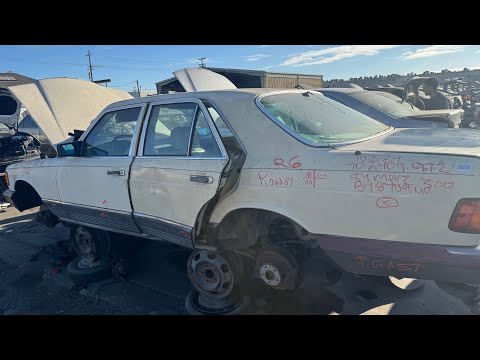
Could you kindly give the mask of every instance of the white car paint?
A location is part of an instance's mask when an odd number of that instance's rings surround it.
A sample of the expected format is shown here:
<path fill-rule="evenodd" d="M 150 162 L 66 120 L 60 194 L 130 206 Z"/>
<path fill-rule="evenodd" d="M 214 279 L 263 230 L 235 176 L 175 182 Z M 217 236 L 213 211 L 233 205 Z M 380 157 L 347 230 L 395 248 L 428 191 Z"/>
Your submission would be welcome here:
<path fill-rule="evenodd" d="M 374 138 L 352 144 L 332 147 L 312 147 L 300 142 L 266 116 L 255 104 L 256 97 L 271 91 L 267 89 L 203 92 L 167 95 L 121 102 L 106 108 L 147 103 L 152 101 L 173 102 L 189 101 L 193 98 L 206 99 L 217 106 L 221 114 L 231 125 L 247 152 L 247 159 L 243 167 L 237 189 L 218 204 L 211 217 L 211 222 L 219 224 L 227 214 L 237 209 L 250 208 L 265 209 L 279 213 L 295 221 L 311 233 L 413 243 L 467 246 L 476 246 L 479 242 L 479 235 L 453 232 L 448 229 L 448 223 L 458 199 L 478 196 L 478 178 L 480 174 L 480 136 L 478 132 L 458 129 L 444 130 L 412 129 L 390 130 Z M 198 210 L 214 195 L 225 159 L 209 160 L 155 158 L 147 159 L 140 157 L 133 160 L 130 187 L 133 211 L 193 227 Z M 43 198 L 55 198 L 62 202 L 75 202 L 91 206 L 98 206 L 103 197 L 110 199 L 104 208 L 125 211 L 124 200 L 114 198 L 126 196 L 127 188 L 94 174 L 97 159 L 67 158 L 44 159 L 41 163 L 27 162 L 9 166 L 10 189 L 15 190 L 15 181 L 22 180 L 31 184 Z M 54 182 L 54 171 L 47 175 L 43 168 L 68 167 L 75 163 L 81 170 L 69 170 L 68 179 L 59 174 Z M 212 175 L 214 184 L 194 184 L 187 181 L 191 173 Z M 116 168 L 117 164 L 106 161 L 98 167 L 103 171 L 105 163 Z M 140 139 L 141 133 L 138 128 L 135 137 Z M 289 93 L 302 93 L 290 89 Z"/>
<path fill-rule="evenodd" d="M 108 105 L 121 100 L 132 99 L 131 95 L 124 91 L 103 87 L 92 82 L 69 78 L 53 78 L 34 81 L 35 83 L 13 86 L 8 88 L 16 98 L 30 113 L 52 144 L 58 143 L 68 138 L 68 133 L 75 129 L 82 130 L 86 129 L 94 118 Z"/>
<path fill-rule="evenodd" d="M 237 87 L 229 80 L 225 77 L 212 71 L 202 68 L 188 68 L 176 71 L 173 73 L 183 87 L 187 92 L 216 90 L 237 89 Z"/>

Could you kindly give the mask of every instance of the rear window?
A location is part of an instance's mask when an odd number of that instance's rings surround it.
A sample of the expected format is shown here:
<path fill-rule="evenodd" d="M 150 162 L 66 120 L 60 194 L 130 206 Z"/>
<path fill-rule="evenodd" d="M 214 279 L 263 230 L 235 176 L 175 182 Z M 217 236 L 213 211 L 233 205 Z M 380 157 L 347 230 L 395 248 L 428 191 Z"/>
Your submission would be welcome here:
<path fill-rule="evenodd" d="M 303 140 L 314 145 L 323 145 L 361 140 L 380 133 L 386 131 L 389 127 L 363 114 L 313 91 L 307 91 L 302 93 L 286 93 L 267 95 L 260 98 L 258 102 L 271 117 L 281 126 L 287 129 Z"/>

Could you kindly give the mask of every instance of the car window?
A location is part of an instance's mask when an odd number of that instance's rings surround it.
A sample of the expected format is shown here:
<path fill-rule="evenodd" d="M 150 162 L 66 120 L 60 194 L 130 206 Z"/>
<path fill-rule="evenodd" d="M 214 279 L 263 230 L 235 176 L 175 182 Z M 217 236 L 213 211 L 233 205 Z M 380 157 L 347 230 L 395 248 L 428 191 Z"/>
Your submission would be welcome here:
<path fill-rule="evenodd" d="M 192 124 L 196 114 L 198 106 L 194 103 L 184 103 L 182 104 L 156 105 L 152 107 L 146 132 L 143 155 L 148 156 L 187 156 Z"/>
<path fill-rule="evenodd" d="M 298 136 L 314 144 L 329 144 L 360 140 L 387 130 L 389 127 L 363 114 L 313 91 L 307 91 L 302 93 L 287 93 L 267 95 L 261 98 L 259 102 L 270 115 L 275 118 L 277 122 L 287 128 Z"/>
<path fill-rule="evenodd" d="M 221 138 L 224 146 L 226 150 L 230 157 L 234 157 L 242 152 L 242 147 L 233 133 L 222 118 L 218 113 L 211 103 L 207 101 L 203 101 L 205 106 L 206 107 Z"/>
<path fill-rule="evenodd" d="M 103 115 L 86 137 L 84 141 L 83 150 L 83 156 L 128 156 L 130 149 L 136 125 L 141 109 L 140 107 L 137 107 L 109 112 Z"/>
<path fill-rule="evenodd" d="M 191 149 L 191 155 L 198 157 L 221 157 L 222 155 L 217 143 L 202 111 L 198 108 L 195 128 L 193 138 Z"/>
<path fill-rule="evenodd" d="M 378 110 L 388 114 L 389 115 L 398 118 L 406 117 L 411 115 L 411 110 L 419 110 L 417 109 L 409 109 L 400 103 L 382 94 L 377 93 L 372 91 L 359 91 L 349 94 L 354 98 L 371 106 Z"/>

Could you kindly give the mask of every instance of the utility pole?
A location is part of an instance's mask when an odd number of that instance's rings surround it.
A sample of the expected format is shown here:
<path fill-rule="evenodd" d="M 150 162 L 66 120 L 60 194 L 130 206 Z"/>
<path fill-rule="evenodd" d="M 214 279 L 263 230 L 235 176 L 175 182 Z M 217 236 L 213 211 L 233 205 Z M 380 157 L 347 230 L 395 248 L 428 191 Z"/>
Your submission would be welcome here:
<path fill-rule="evenodd" d="M 91 55 L 92 55 L 88 49 L 88 52 L 86 56 L 88 56 L 89 62 L 89 78 L 92 83 L 93 81 L 93 67 L 91 63 Z"/>
<path fill-rule="evenodd" d="M 141 94 L 140 96 L 140 89 L 138 80 L 136 80 L 137 88 L 138 97 L 140 98 Z"/>
<path fill-rule="evenodd" d="M 199 66 L 204 68 L 206 67 L 206 63 L 205 65 L 204 60 L 206 60 L 206 57 L 201 57 L 203 58 L 198 58 L 198 59 L 200 62 Z"/>

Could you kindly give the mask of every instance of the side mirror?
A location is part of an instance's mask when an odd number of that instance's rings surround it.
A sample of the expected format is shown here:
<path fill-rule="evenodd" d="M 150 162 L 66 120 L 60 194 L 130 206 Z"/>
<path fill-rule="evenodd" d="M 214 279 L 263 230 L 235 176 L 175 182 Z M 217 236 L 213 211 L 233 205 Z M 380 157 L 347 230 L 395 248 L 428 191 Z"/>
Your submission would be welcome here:
<path fill-rule="evenodd" d="M 57 144 L 57 148 L 58 156 L 61 157 L 77 157 L 81 156 L 82 150 L 83 142 L 79 141 L 73 141 L 75 142 Z"/>

